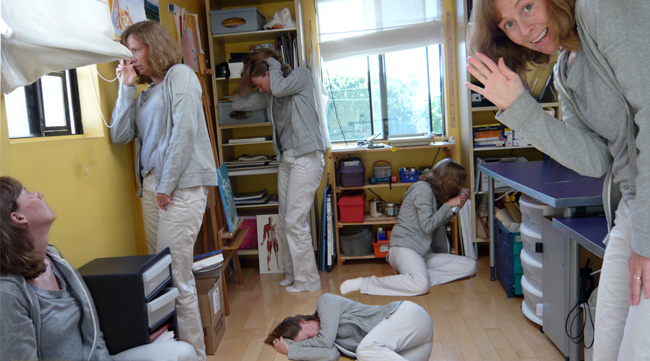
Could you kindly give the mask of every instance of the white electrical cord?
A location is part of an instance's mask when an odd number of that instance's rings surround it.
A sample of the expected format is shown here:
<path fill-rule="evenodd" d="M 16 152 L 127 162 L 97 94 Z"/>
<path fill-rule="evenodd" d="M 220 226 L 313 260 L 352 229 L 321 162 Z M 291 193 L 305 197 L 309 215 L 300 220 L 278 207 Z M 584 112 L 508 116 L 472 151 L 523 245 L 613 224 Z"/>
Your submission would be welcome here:
<path fill-rule="evenodd" d="M 112 125 L 107 124 L 107 122 L 105 119 L 99 100 L 99 96 L 97 92 L 97 85 L 96 85 L 94 76 L 93 72 L 99 76 L 99 77 L 105 81 L 109 82 L 113 82 L 117 80 L 118 80 L 117 74 L 114 79 L 110 80 L 105 78 L 97 71 L 96 66 L 96 65 L 93 66 L 89 66 L 89 67 L 91 74 L 91 79 L 93 83 L 93 87 L 95 95 L 96 101 L 97 106 L 104 124 L 108 128 L 112 128 Z"/>

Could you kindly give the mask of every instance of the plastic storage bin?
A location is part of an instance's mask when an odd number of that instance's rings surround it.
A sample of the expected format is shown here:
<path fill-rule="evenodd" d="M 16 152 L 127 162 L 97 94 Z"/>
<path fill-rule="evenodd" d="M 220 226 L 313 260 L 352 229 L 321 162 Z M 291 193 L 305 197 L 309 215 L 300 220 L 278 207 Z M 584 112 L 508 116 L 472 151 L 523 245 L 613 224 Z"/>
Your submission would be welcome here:
<path fill-rule="evenodd" d="M 520 230 L 522 243 L 524 248 L 531 252 L 527 253 L 538 263 L 542 264 L 543 254 L 540 252 L 536 252 L 537 244 L 542 244 L 542 238 L 541 233 L 538 233 L 532 230 L 522 223 Z"/>
<path fill-rule="evenodd" d="M 148 324 L 150 332 L 154 331 L 159 322 L 164 320 L 175 311 L 175 300 L 179 293 L 177 288 L 170 287 L 165 289 L 164 293 L 146 304 L 148 317 Z"/>
<path fill-rule="evenodd" d="M 219 102 L 217 105 L 219 109 L 219 121 L 221 125 L 243 124 L 250 123 L 255 123 L 264 122 L 268 121 L 266 109 L 261 109 L 250 111 L 236 111 L 232 109 L 232 102 Z"/>
<path fill-rule="evenodd" d="M 524 275 L 521 279 L 521 284 L 523 292 L 524 298 L 533 311 L 534 309 L 537 315 L 541 317 L 538 311 L 538 304 L 543 306 L 543 295 L 542 290 L 534 287 L 528 280 Z"/>
<path fill-rule="evenodd" d="M 338 169 L 339 183 L 341 187 L 349 187 L 362 186 L 364 185 L 365 167 L 361 159 L 356 157 L 343 160 L 339 160 Z"/>
<path fill-rule="evenodd" d="M 381 180 L 386 179 L 390 180 L 390 178 L 392 174 L 392 170 L 391 163 L 387 161 L 383 160 L 378 160 L 373 163 L 373 177 Z"/>
<path fill-rule="evenodd" d="M 339 229 L 339 236 L 341 251 L 344 256 L 350 256 L 354 257 L 359 256 L 365 256 L 373 254 L 374 250 L 372 245 L 373 239 L 373 235 L 372 226 L 352 226 Z"/>
<path fill-rule="evenodd" d="M 210 11 L 211 18 L 212 32 L 213 35 L 253 31 L 262 30 L 263 26 L 266 22 L 264 16 L 258 11 L 256 7 L 247 7 L 245 8 L 241 8 Z"/>
<path fill-rule="evenodd" d="M 525 316 L 532 321 L 540 326 L 544 325 L 543 324 L 543 320 L 542 317 L 537 315 L 535 308 L 534 310 L 530 304 L 524 299 L 524 301 L 522 301 L 522 311 Z"/>
<path fill-rule="evenodd" d="M 522 224 L 529 228 L 532 231 L 541 234 L 541 221 L 544 216 L 563 214 L 563 210 L 549 206 L 534 199 L 529 196 L 524 194 L 519 198 L 519 204 L 522 215 Z"/>
<path fill-rule="evenodd" d="M 389 240 L 379 240 L 375 239 L 372 243 L 375 257 L 384 257 L 388 254 L 389 248 Z"/>
<path fill-rule="evenodd" d="M 542 263 L 536 260 L 530 255 L 531 251 L 525 248 L 521 252 L 520 257 L 524 275 L 531 284 L 536 288 L 542 290 L 543 281 L 542 270 L 543 272 Z"/>
<path fill-rule="evenodd" d="M 401 168 L 399 169 L 400 179 L 402 183 L 414 182 L 418 182 L 419 171 L 415 170 L 415 168 Z"/>
<path fill-rule="evenodd" d="M 496 264 L 497 278 L 506 292 L 508 298 L 522 295 L 521 280 L 523 273 L 520 257 L 522 246 L 521 238 L 519 232 L 510 232 L 498 221 L 496 221 L 497 226 L 496 231 Z"/>
<path fill-rule="evenodd" d="M 365 194 L 361 192 L 344 192 L 338 201 L 340 220 L 343 223 L 364 222 Z M 372 238 L 372 231 L 371 233 L 371 240 Z"/>

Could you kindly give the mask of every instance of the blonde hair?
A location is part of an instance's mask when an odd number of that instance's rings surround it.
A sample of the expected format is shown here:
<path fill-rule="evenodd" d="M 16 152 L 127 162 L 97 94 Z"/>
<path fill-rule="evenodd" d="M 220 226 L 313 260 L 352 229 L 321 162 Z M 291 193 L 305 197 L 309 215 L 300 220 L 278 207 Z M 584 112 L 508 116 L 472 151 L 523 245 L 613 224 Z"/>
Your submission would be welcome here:
<path fill-rule="evenodd" d="M 148 62 L 154 77 L 162 80 L 171 66 L 182 63 L 182 54 L 178 46 L 174 40 L 158 22 L 148 20 L 132 24 L 123 31 L 121 38 L 121 43 L 126 46 L 126 42 L 129 36 L 133 36 L 144 45 L 148 47 L 149 53 Z M 151 83 L 152 79 L 148 76 L 138 74 L 137 84 L 144 84 Z"/>
<path fill-rule="evenodd" d="M 455 161 L 449 158 L 445 158 L 439 162 L 428 172 L 423 175 L 420 180 L 428 182 L 433 190 L 439 205 L 458 195 L 462 189 L 467 177 L 467 173 L 464 167 Z"/>
<path fill-rule="evenodd" d="M 252 83 L 252 77 L 262 77 L 270 69 L 266 61 L 269 57 L 274 58 L 280 62 L 282 71 L 284 77 L 288 76 L 291 71 L 290 67 L 285 63 L 280 55 L 277 51 L 270 49 L 264 48 L 255 51 L 248 55 L 244 60 L 243 68 L 241 72 L 241 77 L 237 87 L 235 90 L 235 94 L 246 95 L 256 86 Z"/>
<path fill-rule="evenodd" d="M 550 55 L 539 52 L 514 43 L 507 36 L 498 26 L 500 16 L 494 0 L 475 0 L 471 16 L 473 20 L 473 27 L 469 43 L 472 53 L 481 52 L 496 62 L 499 58 L 503 58 L 506 65 L 524 79 L 524 75 L 529 69 L 532 64 L 536 65 L 547 64 L 550 60 Z M 577 50 L 580 45 L 580 40 L 577 32 L 575 16 L 575 0 L 547 0 L 549 26 L 557 36 L 559 45 L 567 50 Z"/>

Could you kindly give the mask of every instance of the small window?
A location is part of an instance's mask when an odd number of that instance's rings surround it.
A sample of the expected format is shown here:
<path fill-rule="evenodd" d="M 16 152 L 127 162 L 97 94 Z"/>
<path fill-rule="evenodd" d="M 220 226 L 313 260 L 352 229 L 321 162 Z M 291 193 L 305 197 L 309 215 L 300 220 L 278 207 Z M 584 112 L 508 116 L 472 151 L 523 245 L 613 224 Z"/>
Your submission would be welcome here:
<path fill-rule="evenodd" d="M 331 141 L 338 142 L 360 140 L 381 132 L 379 139 L 387 139 L 389 135 L 399 135 L 428 133 L 445 134 L 443 104 L 443 77 L 440 46 L 435 45 L 373 56 L 350 58 L 325 62 L 325 83 L 330 101 L 327 110 L 328 129 Z"/>
<path fill-rule="evenodd" d="M 72 69 L 58 72 L 54 72 L 44 76 L 32 84 L 28 86 L 18 88 L 11 93 L 5 95 L 5 105 L 7 116 L 9 137 L 13 139 L 20 138 L 78 134 L 83 134 L 76 70 Z"/>

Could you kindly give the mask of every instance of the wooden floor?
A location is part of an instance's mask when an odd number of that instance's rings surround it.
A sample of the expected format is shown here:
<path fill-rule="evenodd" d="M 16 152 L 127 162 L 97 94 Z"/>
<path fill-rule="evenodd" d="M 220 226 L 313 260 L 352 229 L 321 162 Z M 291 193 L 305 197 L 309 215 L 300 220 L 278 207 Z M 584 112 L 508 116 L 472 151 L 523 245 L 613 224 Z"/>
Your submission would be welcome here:
<path fill-rule="evenodd" d="M 434 325 L 434 346 L 430 360 L 443 361 L 516 360 L 565 360 L 561 353 L 533 322 L 529 321 L 521 312 L 522 297 L 507 298 L 499 282 L 489 280 L 489 258 L 485 249 L 480 247 L 479 274 L 473 278 L 433 287 L 427 295 L 407 298 L 424 307 L 432 317 Z M 339 286 L 345 279 L 362 276 L 395 274 L 393 270 L 384 260 L 350 261 L 328 273 L 321 273 L 323 288 L 319 291 L 295 294 L 287 292 L 277 283 L 283 278 L 283 274 L 259 275 L 256 257 L 243 263 L 244 285 L 237 284 L 234 277 L 229 278 L 228 286 L 231 314 L 227 318 L 227 329 L 214 355 L 208 356 L 208 361 L 265 360 L 287 360 L 285 356 L 277 353 L 262 342 L 272 328 L 288 315 L 313 313 L 319 296 L 326 292 L 340 294 Z M 363 295 L 357 292 L 346 294 L 348 298 L 364 303 L 383 305 L 401 298 Z"/>

